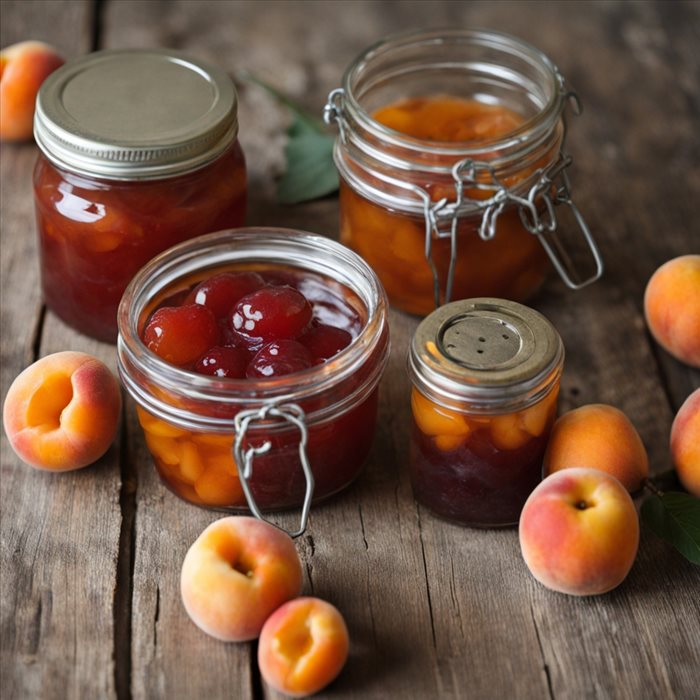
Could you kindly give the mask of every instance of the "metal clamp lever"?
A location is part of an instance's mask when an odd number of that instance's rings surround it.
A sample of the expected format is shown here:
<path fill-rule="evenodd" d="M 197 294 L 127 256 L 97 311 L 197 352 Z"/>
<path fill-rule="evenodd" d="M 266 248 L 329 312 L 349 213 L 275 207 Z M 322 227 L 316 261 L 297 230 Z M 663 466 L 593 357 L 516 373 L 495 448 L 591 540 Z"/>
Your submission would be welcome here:
<path fill-rule="evenodd" d="M 296 404 L 269 404 L 260 408 L 241 411 L 235 416 L 234 423 L 236 435 L 233 447 L 233 455 L 238 468 L 238 476 L 245 495 L 248 506 L 255 517 L 274 526 L 295 538 L 303 534 L 307 525 L 313 494 L 315 482 L 306 451 L 308 432 L 304 419 L 305 415 L 303 409 Z M 266 441 L 260 446 L 252 446 L 243 451 L 243 441 L 250 424 L 257 421 L 264 421 L 270 417 L 282 418 L 296 426 L 301 434 L 299 445 L 299 455 L 306 482 L 306 486 L 299 529 L 295 531 L 290 532 L 264 517 L 254 498 L 249 481 L 252 475 L 254 457 L 268 453 L 272 445 L 270 441 Z"/>

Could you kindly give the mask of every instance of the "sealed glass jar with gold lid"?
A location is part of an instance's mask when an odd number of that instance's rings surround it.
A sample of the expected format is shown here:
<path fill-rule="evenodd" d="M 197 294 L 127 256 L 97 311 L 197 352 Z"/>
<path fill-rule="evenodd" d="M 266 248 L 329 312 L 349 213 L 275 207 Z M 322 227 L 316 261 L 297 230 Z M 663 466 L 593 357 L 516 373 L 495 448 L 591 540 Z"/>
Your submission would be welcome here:
<path fill-rule="evenodd" d="M 527 497 L 541 479 L 543 455 L 556 414 L 556 404 L 564 358 L 563 342 L 553 326 L 542 314 L 515 302 L 491 298 L 479 298 L 446 304 L 424 319 L 415 333 L 409 353 L 408 368 L 413 385 L 411 400 L 413 422 L 410 453 L 410 474 L 415 497 L 439 515 L 472 526 L 494 527 L 516 524 Z"/>
<path fill-rule="evenodd" d="M 238 140 L 237 97 L 233 82 L 223 70 L 174 52 L 161 50 L 114 50 L 93 53 L 65 64 L 45 81 L 38 95 L 34 132 L 41 152 L 33 174 L 43 294 L 48 306 L 75 329 L 101 340 L 115 342 L 117 335 L 117 309 L 122 293 L 137 270 L 153 256 L 179 242 L 205 233 L 244 224 L 246 201 L 246 168 Z"/>
<path fill-rule="evenodd" d="M 340 130 L 333 155 L 340 175 L 341 240 L 361 254 L 377 272 L 393 305 L 419 315 L 451 300 L 487 295 L 523 301 L 541 285 L 550 259 L 569 287 L 578 288 L 600 277 L 603 264 L 590 231 L 571 198 L 567 169 L 572 160 L 564 151 L 565 132 L 564 109 L 569 100 L 579 103 L 552 62 L 538 49 L 514 37 L 491 31 L 457 29 L 424 31 L 389 38 L 368 49 L 346 70 L 342 88 L 332 91 L 324 115 L 328 123 L 336 122 Z M 591 274 L 575 272 L 568 263 L 557 231 L 561 206 L 567 207 L 592 256 Z"/>

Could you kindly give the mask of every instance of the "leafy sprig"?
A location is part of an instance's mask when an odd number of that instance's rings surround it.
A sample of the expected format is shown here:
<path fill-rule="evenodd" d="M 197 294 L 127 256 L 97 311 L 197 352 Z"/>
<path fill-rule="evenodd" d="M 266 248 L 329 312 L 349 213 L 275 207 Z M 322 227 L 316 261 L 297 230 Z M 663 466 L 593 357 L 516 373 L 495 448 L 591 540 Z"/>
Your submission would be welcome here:
<path fill-rule="evenodd" d="M 238 75 L 243 80 L 262 87 L 290 110 L 293 118 L 287 130 L 288 141 L 285 148 L 286 170 L 277 184 L 277 198 L 280 203 L 294 204 L 319 198 L 335 192 L 339 185 L 338 175 L 333 160 L 334 137 L 328 134 L 322 121 L 310 114 L 296 102 L 267 83 L 248 73 Z"/>
<path fill-rule="evenodd" d="M 652 487 L 653 494 L 645 500 L 641 507 L 641 519 L 655 534 L 669 542 L 687 559 L 695 564 L 700 565 L 700 499 L 683 492 L 672 492 L 662 493 Z"/>

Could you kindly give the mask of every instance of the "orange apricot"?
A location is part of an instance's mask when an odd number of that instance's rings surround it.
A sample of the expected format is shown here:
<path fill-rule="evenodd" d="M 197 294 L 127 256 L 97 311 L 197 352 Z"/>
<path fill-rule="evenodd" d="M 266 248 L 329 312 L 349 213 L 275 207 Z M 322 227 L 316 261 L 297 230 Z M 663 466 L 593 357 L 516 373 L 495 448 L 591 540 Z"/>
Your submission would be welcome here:
<path fill-rule="evenodd" d="M 534 577 L 546 587 L 556 591 L 578 596 L 602 594 L 618 586 L 627 575 L 635 559 L 639 541 L 639 521 L 632 499 L 621 483 L 613 477 L 597 469 L 571 468 L 551 475 L 538 485 L 528 498 L 520 516 L 519 535 L 522 554 L 528 568 Z"/>
<path fill-rule="evenodd" d="M 690 493 L 700 498 L 700 387 L 688 397 L 679 410 L 675 418 L 672 426 L 670 444 L 673 461 L 679 479 L 686 490 Z"/>
<path fill-rule="evenodd" d="M 668 261 L 656 270 L 648 282 L 644 297 L 644 310 L 648 326 L 656 341 L 678 360 L 695 367 L 700 367 L 700 255 L 684 255 Z"/>
<path fill-rule="evenodd" d="M 85 353 L 66 351 L 46 356 L 28 367 L 14 380 L 6 396 L 3 411 L 4 428 L 13 449 L 22 460 L 36 468 L 52 471 L 66 471 L 84 467 L 98 460 L 108 449 L 116 435 L 121 409 L 121 395 L 118 381 L 103 362 Z"/>
<path fill-rule="evenodd" d="M 36 98 L 40 87 L 47 76 L 63 64 L 64 60 L 53 47 L 42 42 L 34 41 L 25 41 L 5 48 L 0 53 L 0 140 L 19 141 L 31 139 L 33 132 L 33 120 Z"/>
<path fill-rule="evenodd" d="M 343 617 L 334 606 L 318 598 L 302 597 L 286 603 L 276 610 L 264 624 L 258 646 L 258 663 L 263 680 L 274 689 L 291 697 L 305 697 L 321 690 L 337 677 L 347 660 L 349 649 L 349 635 Z"/>
<path fill-rule="evenodd" d="M 243 641 L 257 638 L 266 620 L 280 605 L 300 594 L 302 582 L 301 563 L 292 540 L 287 534 L 271 525 L 251 517 L 231 516 L 217 520 L 206 528 L 188 550 L 184 560 L 181 575 L 181 595 L 186 611 L 195 624 L 207 634 L 224 641 Z"/>
<path fill-rule="evenodd" d="M 601 470 L 616 478 L 631 492 L 637 491 L 649 472 L 648 456 L 639 434 L 625 414 L 615 407 L 603 404 L 589 404 L 568 412 L 559 418 L 554 425 L 544 460 L 543 468 L 545 476 L 569 467 L 587 467 Z"/>

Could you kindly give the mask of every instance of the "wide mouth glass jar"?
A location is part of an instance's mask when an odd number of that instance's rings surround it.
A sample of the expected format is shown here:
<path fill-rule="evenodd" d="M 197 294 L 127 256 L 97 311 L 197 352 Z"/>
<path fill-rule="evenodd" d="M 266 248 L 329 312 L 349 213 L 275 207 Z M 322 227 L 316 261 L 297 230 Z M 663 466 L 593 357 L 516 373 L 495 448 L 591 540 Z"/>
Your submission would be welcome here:
<path fill-rule="evenodd" d="M 415 333 L 409 354 L 408 367 L 413 386 L 411 399 L 412 417 L 410 472 L 414 494 L 419 501 L 441 516 L 470 526 L 496 527 L 516 524 L 526 499 L 541 479 L 544 453 L 556 415 L 557 399 L 564 358 L 564 348 L 559 334 L 545 317 L 526 306 L 502 299 L 478 298 L 445 305 L 425 318 Z"/>
<path fill-rule="evenodd" d="M 421 315 L 452 299 L 490 295 L 522 301 L 542 284 L 550 258 L 570 288 L 579 288 L 599 277 L 603 266 L 591 234 L 571 199 L 566 169 L 572 160 L 564 153 L 565 126 L 562 112 L 572 95 L 554 64 L 539 49 L 508 35 L 484 30 L 433 30 L 391 37 L 371 47 L 354 61 L 345 74 L 342 88 L 331 92 L 324 116 L 340 128 L 333 156 L 341 177 L 340 194 L 341 240 L 361 254 L 378 273 L 394 306 Z M 576 276 L 565 261 L 556 238 L 558 203 L 569 206 L 594 259 L 595 272 L 585 280 Z"/>
<path fill-rule="evenodd" d="M 47 305 L 68 324 L 97 339 L 114 342 L 117 335 L 117 308 L 125 287 L 139 268 L 156 254 L 184 240 L 206 233 L 244 224 L 246 203 L 246 167 L 238 140 L 237 97 L 233 83 L 223 70 L 173 52 L 158 50 L 118 50 L 93 53 L 64 65 L 45 81 L 38 96 L 34 134 L 41 151 L 33 175 L 43 294 Z"/>
<path fill-rule="evenodd" d="M 355 253 L 330 239 L 302 232 L 270 228 L 251 228 L 215 233 L 181 244 L 155 258 L 138 273 L 127 289 L 119 309 L 118 367 L 123 383 L 136 402 L 139 420 L 158 472 L 168 487 L 185 500 L 199 505 L 236 512 L 260 512 L 304 506 L 305 516 L 311 499 L 310 482 L 314 482 L 313 501 L 321 500 L 345 488 L 359 473 L 372 445 L 377 413 L 378 387 L 389 353 L 389 338 L 386 296 L 375 274 Z M 353 308 L 362 324 L 350 345 L 322 364 L 289 375 L 262 379 L 235 379 L 204 376 L 173 366 L 148 349 L 142 339 L 143 329 L 154 309 L 214 274 L 231 271 L 252 271 L 304 280 L 305 276 L 314 279 L 308 295 L 328 289 Z"/>

